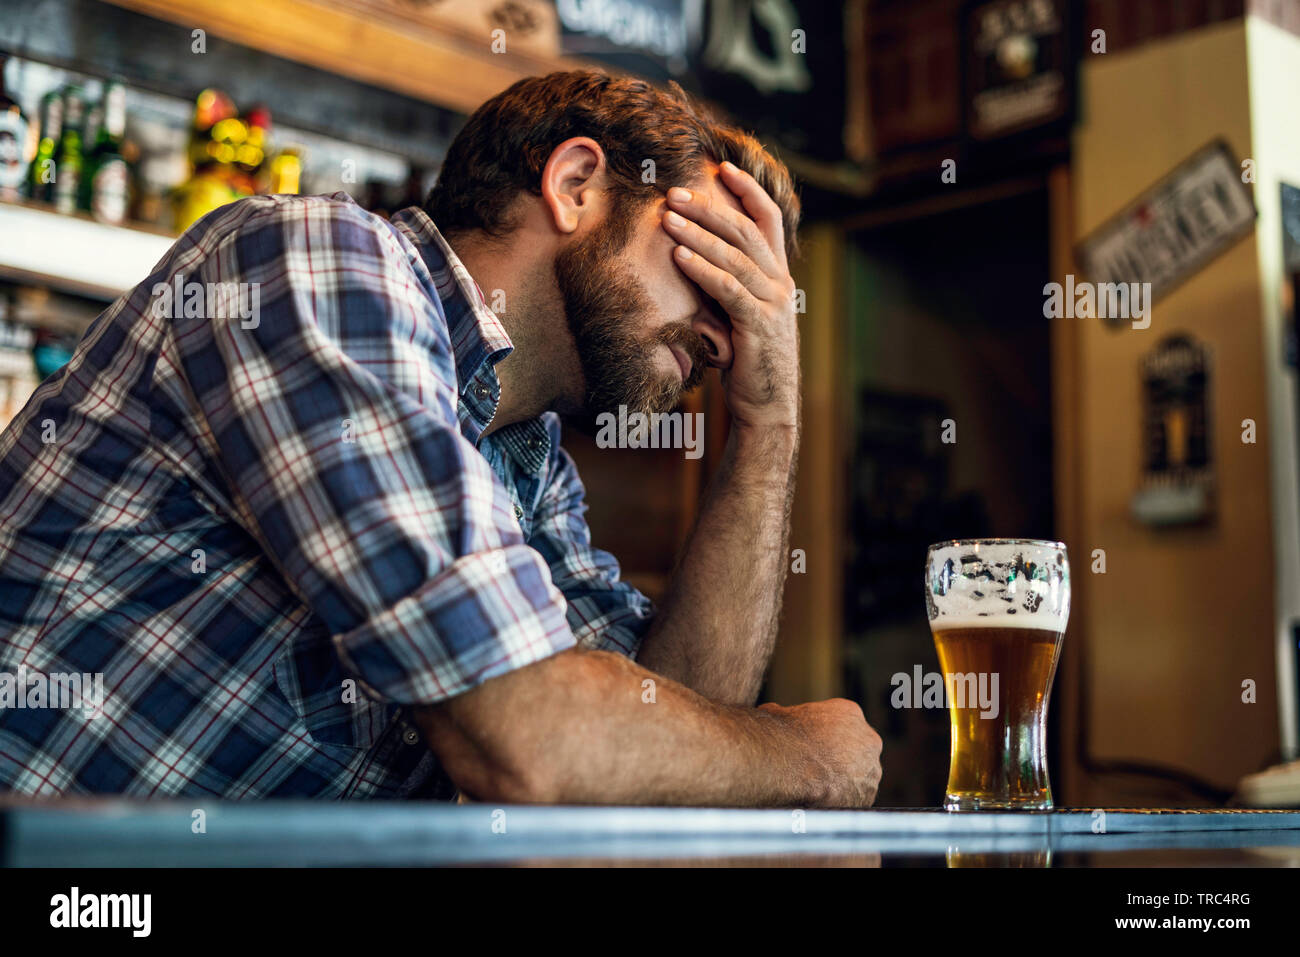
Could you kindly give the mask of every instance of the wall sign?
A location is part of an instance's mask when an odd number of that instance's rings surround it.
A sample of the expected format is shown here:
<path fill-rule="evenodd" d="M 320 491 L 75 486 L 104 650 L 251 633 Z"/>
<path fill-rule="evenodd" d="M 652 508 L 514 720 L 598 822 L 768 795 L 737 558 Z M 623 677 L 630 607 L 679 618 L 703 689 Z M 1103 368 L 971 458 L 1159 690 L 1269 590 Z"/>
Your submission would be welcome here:
<path fill-rule="evenodd" d="M 1159 299 L 1254 229 L 1256 214 L 1251 189 L 1241 180 L 1241 168 L 1226 143 L 1220 139 L 1199 150 L 1082 241 L 1076 251 L 1077 262 L 1094 283 L 1151 283 L 1151 301 Z"/>
<path fill-rule="evenodd" d="M 1280 185 L 1280 201 L 1283 241 L 1283 277 L 1279 292 L 1283 319 L 1285 325 L 1284 348 L 1285 361 L 1292 368 L 1300 367 L 1300 310 L 1295 306 L 1300 299 L 1300 189 L 1283 181 Z"/>
<path fill-rule="evenodd" d="M 683 0 L 556 0 L 555 6 L 560 28 L 561 51 L 565 54 L 598 58 L 626 70 L 661 81 L 686 71 L 690 34 L 698 34 L 700 8 L 698 0 L 690 2 L 691 10 L 684 9 Z"/>
<path fill-rule="evenodd" d="M 1073 81 L 1069 13 L 1067 0 L 994 0 L 974 5 L 967 13 L 964 43 L 966 97 L 965 104 L 967 134 L 977 140 L 991 140 L 1067 119 L 1072 111 Z"/>
<path fill-rule="evenodd" d="M 676 79 L 690 92 L 720 104 L 738 125 L 755 133 L 768 144 L 832 163 L 844 159 L 845 75 L 844 9 L 820 0 L 555 0 L 563 53 L 609 64 L 660 83 Z"/>
<path fill-rule="evenodd" d="M 1143 404 L 1143 471 L 1139 489 L 1131 504 L 1134 516 L 1145 524 L 1160 525 L 1192 524 L 1206 520 L 1213 512 L 1214 475 L 1211 456 L 1209 393 L 1210 362 L 1207 348 L 1188 335 L 1169 335 L 1141 360 Z"/>
<path fill-rule="evenodd" d="M 1283 269 L 1288 273 L 1300 272 L 1300 189 L 1288 183 L 1280 183 L 1280 203 L 1283 231 Z"/>

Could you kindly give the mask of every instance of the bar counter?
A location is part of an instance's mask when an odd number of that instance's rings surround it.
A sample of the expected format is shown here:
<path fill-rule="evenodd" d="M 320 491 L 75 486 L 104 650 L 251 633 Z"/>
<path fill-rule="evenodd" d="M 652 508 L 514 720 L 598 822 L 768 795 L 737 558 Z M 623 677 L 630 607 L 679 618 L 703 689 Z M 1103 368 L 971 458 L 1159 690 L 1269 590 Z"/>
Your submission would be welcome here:
<path fill-rule="evenodd" d="M 495 806 L 483 804 L 258 802 L 131 802 L 107 799 L 40 802 L 0 799 L 0 865 L 8 867 L 164 867 L 557 865 L 712 866 L 920 866 L 925 867 L 1300 866 L 1300 810 L 1062 809 L 1053 811 L 956 813 L 925 809 L 850 811 L 749 810 L 688 808 Z"/>

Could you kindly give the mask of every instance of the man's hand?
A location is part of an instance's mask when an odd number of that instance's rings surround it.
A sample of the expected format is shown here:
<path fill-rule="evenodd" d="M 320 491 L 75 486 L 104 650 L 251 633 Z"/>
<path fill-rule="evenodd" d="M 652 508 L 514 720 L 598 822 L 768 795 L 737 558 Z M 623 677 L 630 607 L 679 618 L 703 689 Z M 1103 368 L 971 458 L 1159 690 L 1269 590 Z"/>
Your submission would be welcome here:
<path fill-rule="evenodd" d="M 817 770 L 809 775 L 809 779 L 824 782 L 825 792 L 814 802 L 815 806 L 835 808 L 862 808 L 872 806 L 883 774 L 881 763 L 882 738 L 866 721 L 860 706 L 850 700 L 837 698 L 786 707 L 771 703 L 762 704 L 758 710 L 778 715 L 794 726 L 799 737 L 810 743 L 809 753 L 818 765 Z"/>
<path fill-rule="evenodd" d="M 727 404 L 735 424 L 742 429 L 749 426 L 798 428 L 800 392 L 797 324 L 794 303 L 795 284 L 788 271 L 781 210 L 751 175 L 726 162 L 720 168 L 720 182 L 737 196 L 748 215 L 712 198 L 707 191 L 674 187 L 666 194 L 670 209 L 664 216 L 665 229 L 679 244 L 673 256 L 682 271 L 727 312 L 731 322 L 732 364 L 721 373 Z"/>

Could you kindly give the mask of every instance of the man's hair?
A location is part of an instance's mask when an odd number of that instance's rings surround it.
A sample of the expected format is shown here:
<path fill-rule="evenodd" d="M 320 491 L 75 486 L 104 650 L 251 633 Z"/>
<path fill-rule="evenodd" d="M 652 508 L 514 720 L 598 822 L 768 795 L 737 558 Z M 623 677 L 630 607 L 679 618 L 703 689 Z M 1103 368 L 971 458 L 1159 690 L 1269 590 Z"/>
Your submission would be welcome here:
<path fill-rule="evenodd" d="M 665 91 L 641 79 L 613 76 L 597 70 L 580 70 L 522 79 L 478 108 L 450 144 L 438 181 L 425 202 L 426 211 L 445 235 L 479 230 L 493 236 L 504 236 L 518 225 L 510 213 L 520 191 L 540 195 L 541 174 L 555 146 L 574 136 L 589 136 L 602 147 L 613 188 L 623 194 L 615 200 L 651 200 L 672 186 L 697 182 L 702 174 L 701 161 L 730 162 L 753 176 L 781 209 L 788 258 L 796 258 L 800 204 L 789 170 L 748 133 L 721 123 L 691 100 L 676 82 Z M 654 161 L 652 182 L 645 182 L 646 160 Z"/>

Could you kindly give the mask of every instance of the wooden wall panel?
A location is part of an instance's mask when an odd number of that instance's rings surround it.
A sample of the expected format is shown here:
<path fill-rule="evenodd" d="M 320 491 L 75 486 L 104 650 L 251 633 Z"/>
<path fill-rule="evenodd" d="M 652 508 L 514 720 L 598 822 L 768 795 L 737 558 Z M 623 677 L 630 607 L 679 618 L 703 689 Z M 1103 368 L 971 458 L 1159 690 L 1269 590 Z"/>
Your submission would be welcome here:
<path fill-rule="evenodd" d="M 1278 719 L 1275 689 L 1273 520 L 1269 499 L 1268 405 L 1256 239 L 1251 235 L 1155 303 L 1149 330 L 1113 329 L 1096 320 L 1070 319 L 1075 346 L 1078 444 L 1067 476 L 1079 516 L 1070 545 L 1080 589 L 1067 641 L 1087 646 L 1083 704 L 1092 754 L 1096 759 L 1166 765 L 1188 771 L 1229 790 L 1243 773 L 1256 770 L 1278 750 Z M 1075 240 L 1089 233 L 1154 181 L 1212 138 L 1224 137 L 1239 158 L 1250 156 L 1252 143 L 1245 24 L 1237 20 L 1085 61 L 1081 79 L 1088 116 L 1076 133 L 1073 166 Z M 1218 476 L 1218 515 L 1210 527 L 1157 530 L 1134 522 L 1128 507 L 1141 472 L 1140 360 L 1165 334 L 1190 332 L 1212 350 L 1211 410 L 1212 452 Z M 1141 800 L 1142 779 L 1075 775 L 1065 798 L 1072 804 Z M 1249 416 L 1259 424 L 1259 443 L 1242 444 L 1240 422 Z M 1247 677 L 1258 681 L 1259 703 L 1242 704 L 1240 683 Z M 1092 549 L 1105 549 L 1106 574 L 1092 574 L 1088 557 Z"/>

